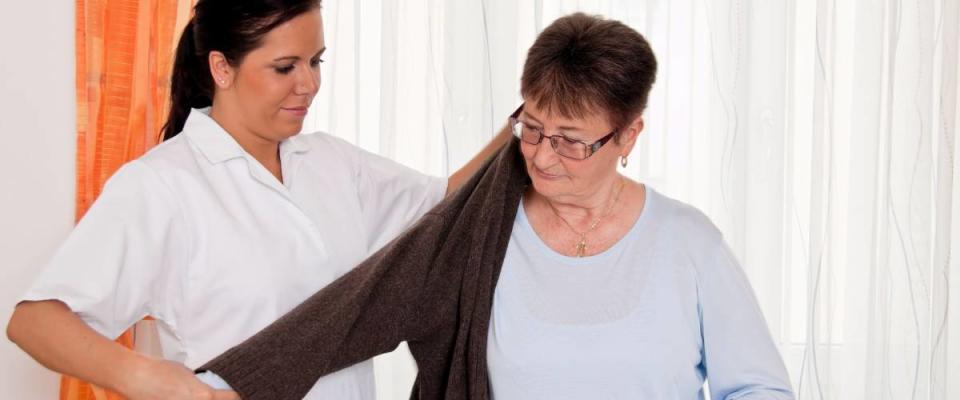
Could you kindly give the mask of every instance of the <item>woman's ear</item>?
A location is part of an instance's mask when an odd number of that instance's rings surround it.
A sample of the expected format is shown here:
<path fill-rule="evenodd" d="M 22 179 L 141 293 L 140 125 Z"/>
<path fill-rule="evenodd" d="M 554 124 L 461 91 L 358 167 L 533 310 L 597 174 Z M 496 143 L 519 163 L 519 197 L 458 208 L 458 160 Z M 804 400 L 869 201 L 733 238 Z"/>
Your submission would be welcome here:
<path fill-rule="evenodd" d="M 211 51 L 208 56 L 208 61 L 210 68 L 210 73 L 213 78 L 215 87 L 220 90 L 224 90 L 229 89 L 232 84 L 235 77 L 235 71 L 222 52 L 216 51 Z"/>
<path fill-rule="evenodd" d="M 622 148 L 621 151 L 621 156 L 626 156 L 630 154 L 635 144 L 637 139 L 644 129 L 645 124 L 642 113 L 640 114 L 627 125 L 625 129 L 621 131 L 622 133 L 619 141 Z"/>

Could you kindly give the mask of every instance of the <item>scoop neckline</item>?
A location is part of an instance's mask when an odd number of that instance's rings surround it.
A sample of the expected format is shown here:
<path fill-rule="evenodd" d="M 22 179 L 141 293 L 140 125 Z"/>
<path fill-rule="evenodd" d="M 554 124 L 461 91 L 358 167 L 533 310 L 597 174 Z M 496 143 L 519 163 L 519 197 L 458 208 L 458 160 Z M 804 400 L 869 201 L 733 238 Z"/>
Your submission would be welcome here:
<path fill-rule="evenodd" d="M 622 249 L 647 223 L 650 218 L 651 211 L 655 208 L 659 194 L 647 184 L 641 184 L 645 191 L 645 196 L 643 208 L 630 229 L 609 248 L 599 253 L 584 257 L 568 256 L 560 253 L 549 246 L 531 225 L 526 212 L 523 199 L 521 199 L 517 217 L 520 227 L 529 233 L 533 242 L 543 254 L 568 264 L 592 264 L 606 260 L 620 253 Z"/>

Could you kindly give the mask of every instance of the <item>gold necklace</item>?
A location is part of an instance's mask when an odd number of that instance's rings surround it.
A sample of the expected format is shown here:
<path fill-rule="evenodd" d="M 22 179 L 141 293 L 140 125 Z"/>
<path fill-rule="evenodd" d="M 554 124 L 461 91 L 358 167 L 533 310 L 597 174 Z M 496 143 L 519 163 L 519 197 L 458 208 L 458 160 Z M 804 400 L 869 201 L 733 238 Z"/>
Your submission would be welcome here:
<path fill-rule="evenodd" d="M 608 206 L 605 212 L 595 220 L 591 224 L 587 230 L 582 232 L 578 231 L 574 226 L 561 216 L 557 210 L 551 202 L 547 200 L 548 205 L 556 216 L 571 230 L 578 235 L 580 239 L 576 246 L 576 257 L 584 257 L 587 248 L 586 235 L 596 228 L 603 219 L 611 213 L 615 204 L 616 204 L 625 185 L 623 178 L 621 178 L 620 185 L 613 201 Z"/>

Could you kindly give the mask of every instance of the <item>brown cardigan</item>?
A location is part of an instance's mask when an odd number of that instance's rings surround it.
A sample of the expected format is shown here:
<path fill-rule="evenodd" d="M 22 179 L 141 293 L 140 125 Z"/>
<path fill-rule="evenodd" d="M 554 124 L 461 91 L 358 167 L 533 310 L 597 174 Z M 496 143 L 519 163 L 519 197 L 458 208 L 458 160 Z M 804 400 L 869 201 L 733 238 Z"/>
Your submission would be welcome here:
<path fill-rule="evenodd" d="M 406 340 L 419 369 L 410 399 L 489 399 L 486 347 L 493 295 L 522 193 L 529 184 L 518 142 L 515 138 L 464 186 L 429 212 L 416 224 L 350 272 L 325 288 L 261 332 L 200 368 L 220 374 L 245 400 L 302 399 L 319 377 L 391 350 Z"/>

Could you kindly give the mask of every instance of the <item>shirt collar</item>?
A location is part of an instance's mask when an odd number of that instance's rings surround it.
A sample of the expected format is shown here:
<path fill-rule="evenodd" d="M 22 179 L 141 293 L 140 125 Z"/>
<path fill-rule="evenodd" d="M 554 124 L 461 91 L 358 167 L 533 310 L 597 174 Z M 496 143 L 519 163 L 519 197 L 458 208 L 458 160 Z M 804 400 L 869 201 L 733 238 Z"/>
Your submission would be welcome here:
<path fill-rule="evenodd" d="M 216 164 L 235 158 L 243 157 L 245 152 L 239 143 L 214 120 L 209 115 L 210 107 L 200 109 L 191 109 L 183 130 L 187 137 L 211 163 Z"/>
<path fill-rule="evenodd" d="M 287 139 L 280 143 L 280 147 L 279 149 L 281 160 L 286 160 L 290 154 L 295 154 L 307 152 L 310 148 L 303 134 L 297 134 Z"/>
<path fill-rule="evenodd" d="M 211 163 L 215 164 L 236 158 L 244 158 L 247 154 L 237 141 L 214 120 L 209 116 L 210 107 L 199 109 L 191 109 L 183 130 L 187 137 Z M 280 143 L 280 153 L 281 159 L 286 159 L 289 154 L 309 151 L 309 146 L 299 134 Z"/>

